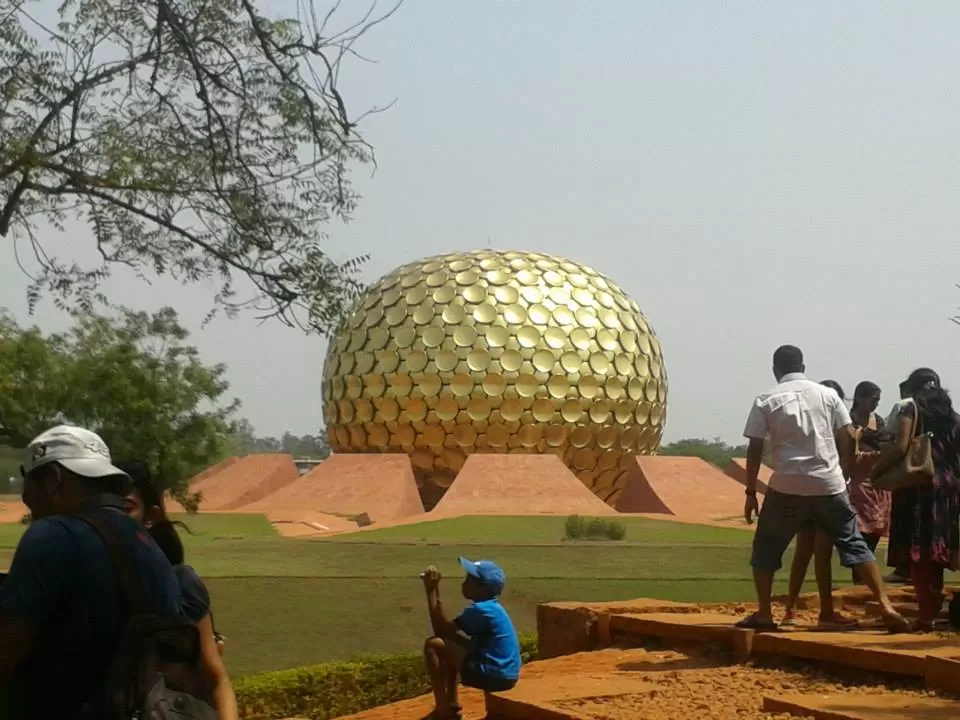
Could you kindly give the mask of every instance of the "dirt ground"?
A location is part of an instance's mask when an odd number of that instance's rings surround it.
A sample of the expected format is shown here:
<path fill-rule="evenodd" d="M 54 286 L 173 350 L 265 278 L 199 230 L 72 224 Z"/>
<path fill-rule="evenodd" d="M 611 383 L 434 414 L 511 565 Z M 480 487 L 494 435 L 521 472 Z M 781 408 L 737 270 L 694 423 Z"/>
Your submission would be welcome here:
<path fill-rule="evenodd" d="M 526 683 L 528 697 L 541 699 L 553 707 L 596 720 L 686 720 L 798 720 L 796 715 L 763 712 L 762 705 L 764 696 L 799 693 L 810 694 L 854 694 L 871 697 L 871 704 L 880 696 L 893 693 L 924 697 L 931 694 L 922 688 L 920 681 L 896 680 L 862 671 L 823 668 L 814 664 L 795 662 L 733 664 L 727 655 L 697 650 L 615 649 L 584 653 L 533 663 L 526 667 L 516 693 L 522 694 Z M 420 720 L 433 708 L 432 698 L 423 697 L 349 716 L 349 720 Z M 563 688 L 572 684 L 575 677 L 587 685 L 593 679 L 597 688 L 595 695 L 576 698 L 551 699 L 550 688 L 562 696 Z M 485 717 L 482 694 L 467 690 L 461 698 L 466 720 L 479 720 Z M 640 692 L 636 691 L 638 683 L 650 683 Z M 627 694 L 617 694 L 618 683 Z"/>

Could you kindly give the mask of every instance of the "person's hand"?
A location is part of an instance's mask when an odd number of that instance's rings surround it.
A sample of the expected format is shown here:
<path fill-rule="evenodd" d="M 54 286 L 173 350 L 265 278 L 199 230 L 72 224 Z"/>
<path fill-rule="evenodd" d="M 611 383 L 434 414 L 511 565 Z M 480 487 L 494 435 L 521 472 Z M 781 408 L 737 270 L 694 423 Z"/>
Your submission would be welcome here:
<path fill-rule="evenodd" d="M 754 515 L 759 515 L 759 505 L 756 493 L 746 494 L 744 509 L 744 516 L 747 524 L 752 524 L 753 522 Z"/>
<path fill-rule="evenodd" d="M 421 575 L 424 586 L 428 591 L 437 589 L 442 578 L 442 575 L 437 567 L 433 566 L 429 566 Z"/>

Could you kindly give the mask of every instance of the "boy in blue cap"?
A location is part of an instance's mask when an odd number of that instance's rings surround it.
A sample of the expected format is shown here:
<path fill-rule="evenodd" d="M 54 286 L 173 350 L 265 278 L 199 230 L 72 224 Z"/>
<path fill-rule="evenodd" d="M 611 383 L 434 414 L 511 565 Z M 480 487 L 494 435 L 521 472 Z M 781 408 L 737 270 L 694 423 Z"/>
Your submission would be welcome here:
<path fill-rule="evenodd" d="M 442 575 L 436 567 L 431 566 L 422 574 L 434 636 L 426 641 L 424 650 L 427 668 L 432 682 L 436 706 L 432 717 L 445 720 L 457 720 L 462 716 L 458 700 L 458 676 L 464 686 L 488 692 L 501 692 L 513 688 L 518 680 L 521 666 L 520 647 L 513 623 L 498 599 L 503 590 L 505 579 L 504 571 L 493 561 L 485 560 L 473 562 L 460 556 L 459 561 L 466 575 L 461 587 L 462 596 L 473 602 L 451 621 L 444 613 L 439 594 L 439 585 Z"/>

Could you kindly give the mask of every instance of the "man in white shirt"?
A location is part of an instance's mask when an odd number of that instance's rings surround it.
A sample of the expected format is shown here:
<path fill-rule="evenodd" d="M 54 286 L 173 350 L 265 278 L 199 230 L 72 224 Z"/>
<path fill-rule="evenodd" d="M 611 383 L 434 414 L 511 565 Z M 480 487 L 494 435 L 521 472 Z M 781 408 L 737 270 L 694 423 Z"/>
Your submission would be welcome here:
<path fill-rule="evenodd" d="M 777 349 L 773 357 L 773 372 L 779 384 L 757 397 L 746 422 L 744 435 L 748 440 L 745 517 L 751 523 L 756 512 L 758 519 L 751 560 L 758 599 L 759 611 L 739 623 L 741 627 L 758 630 L 775 630 L 771 604 L 773 577 L 782 565 L 782 556 L 798 531 L 813 526 L 833 539 L 844 567 L 855 567 L 881 606 L 885 624 L 892 630 L 906 630 L 910 625 L 895 610 L 886 595 L 875 557 L 857 529 L 855 512 L 847 494 L 844 468 L 853 457 L 854 443 L 849 412 L 835 391 L 806 378 L 802 352 L 795 346 L 786 345 Z M 756 492 L 764 440 L 770 435 L 774 471 L 760 512 Z"/>

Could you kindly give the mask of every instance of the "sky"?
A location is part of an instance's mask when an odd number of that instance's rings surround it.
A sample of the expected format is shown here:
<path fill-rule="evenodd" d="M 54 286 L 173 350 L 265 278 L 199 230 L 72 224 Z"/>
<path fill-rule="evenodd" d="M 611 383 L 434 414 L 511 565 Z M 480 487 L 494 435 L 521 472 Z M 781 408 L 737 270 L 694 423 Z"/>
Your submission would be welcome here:
<path fill-rule="evenodd" d="M 354 113 L 395 101 L 391 110 L 368 118 L 361 129 L 376 148 L 379 169 L 358 168 L 354 177 L 363 197 L 350 225 L 330 225 L 329 253 L 339 259 L 370 252 L 363 278 L 371 282 L 400 264 L 439 252 L 487 247 L 547 252 L 589 265 L 614 280 L 639 303 L 661 340 L 670 382 L 665 440 L 716 436 L 737 443 L 753 396 L 772 385 L 771 354 L 780 343 L 798 344 L 806 353 L 809 376 L 838 379 L 850 395 L 859 380 L 871 379 L 884 389 L 883 412 L 896 399 L 897 383 L 918 365 L 935 367 L 947 388 L 960 388 L 960 328 L 948 320 L 960 303 L 960 160 L 957 140 L 960 100 L 951 75 L 960 64 L 960 4 L 933 2 L 698 2 L 519 0 L 407 0 L 395 16 L 367 36 L 358 48 L 375 63 L 353 62 L 344 71 L 341 88 Z M 205 361 L 228 363 L 231 392 L 260 434 L 313 433 L 322 425 L 321 378 L 326 341 L 276 323 L 263 324 L 248 316 L 200 327 L 214 289 L 120 276 L 106 286 L 113 300 L 146 311 L 170 304 L 179 311 Z M 24 278 L 9 246 L 0 246 L 0 305 L 48 331 L 63 329 L 69 320 L 48 301 L 27 317 Z M 65 236 L 44 236 L 49 251 L 93 242 L 79 224 Z M 293 14 L 292 0 L 259 0 L 273 15 Z"/>

